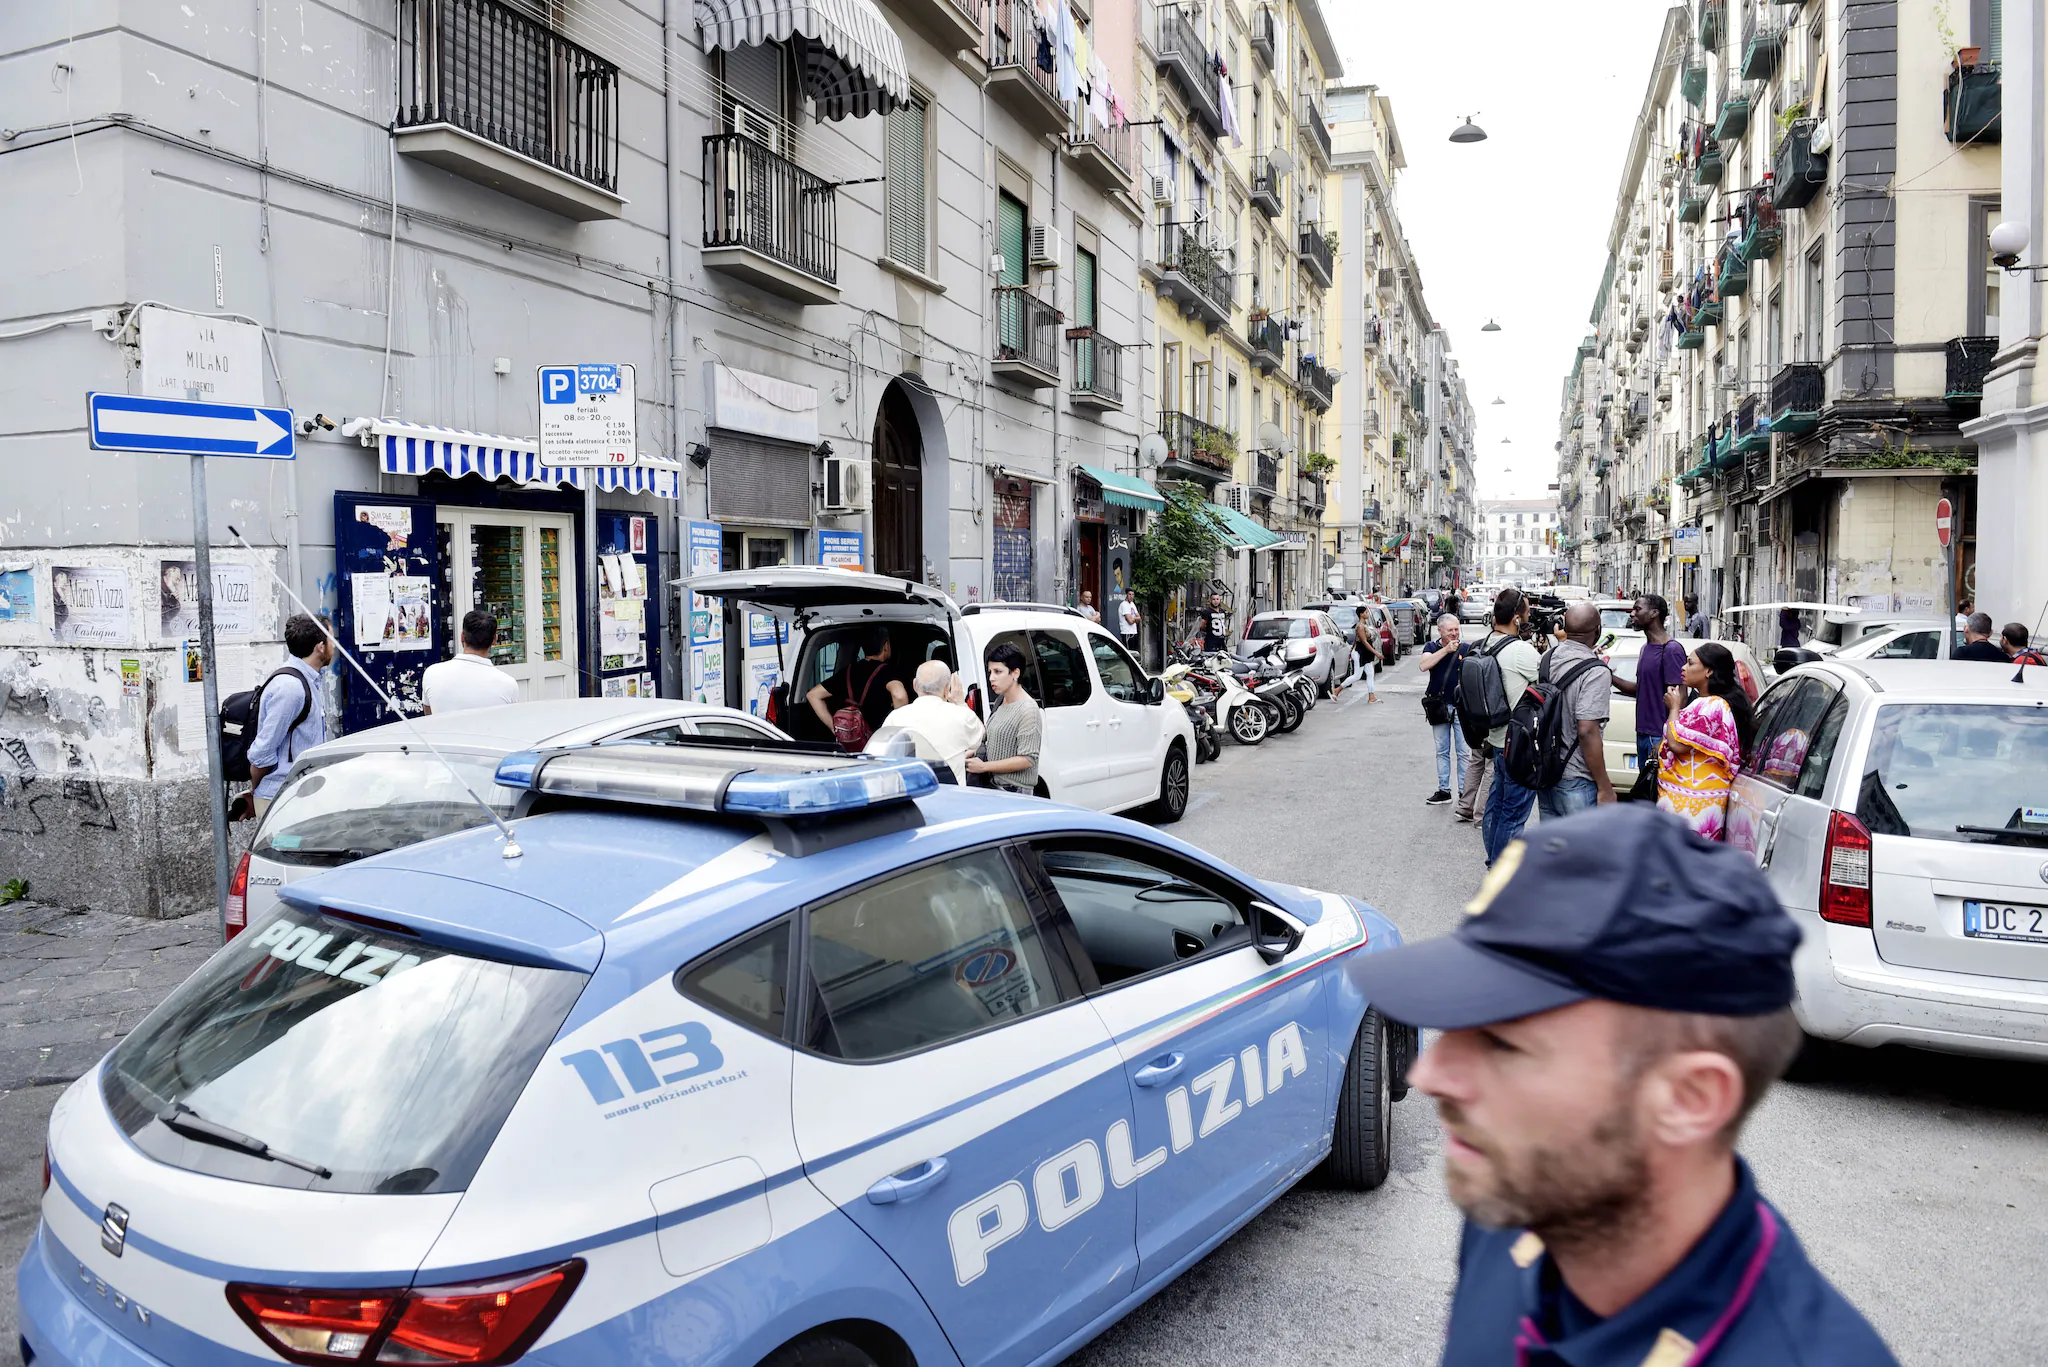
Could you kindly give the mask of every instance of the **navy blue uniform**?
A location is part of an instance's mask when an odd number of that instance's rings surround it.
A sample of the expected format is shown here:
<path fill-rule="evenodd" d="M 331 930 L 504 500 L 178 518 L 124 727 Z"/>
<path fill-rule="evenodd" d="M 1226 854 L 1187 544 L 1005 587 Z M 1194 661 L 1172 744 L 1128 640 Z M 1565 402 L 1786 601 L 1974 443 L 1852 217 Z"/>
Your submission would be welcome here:
<path fill-rule="evenodd" d="M 1490 1231 L 1467 1223 L 1460 1248 L 1460 1275 L 1450 1316 L 1443 1367 L 1777 1367 L 1897 1367 L 1896 1360 L 1873 1329 L 1809 1261 L 1781 1215 L 1761 1200 L 1748 1165 L 1738 1158 L 1738 1188 L 1724 1211 L 1679 1264 L 1649 1292 L 1610 1318 L 1602 1319 L 1574 1298 L 1536 1236 L 1519 1230 Z M 1763 1252 L 1768 1228 L 1776 1228 L 1768 1253 Z"/>

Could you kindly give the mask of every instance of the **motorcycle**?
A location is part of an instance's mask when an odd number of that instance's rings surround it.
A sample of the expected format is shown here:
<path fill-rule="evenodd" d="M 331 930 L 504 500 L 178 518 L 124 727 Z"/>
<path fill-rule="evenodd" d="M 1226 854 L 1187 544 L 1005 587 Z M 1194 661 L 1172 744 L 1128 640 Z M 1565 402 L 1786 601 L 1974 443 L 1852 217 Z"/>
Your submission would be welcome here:
<path fill-rule="evenodd" d="M 1259 745 L 1276 724 L 1276 713 L 1250 691 L 1234 669 L 1228 655 L 1206 656 L 1191 650 L 1177 654 L 1165 677 L 1172 678 L 1176 669 L 1205 694 L 1216 730 L 1245 745 Z"/>
<path fill-rule="evenodd" d="M 1251 685 L 1255 696 L 1279 711 L 1280 719 L 1275 729 L 1284 734 L 1294 731 L 1301 725 L 1307 710 L 1298 681 L 1299 674 L 1287 670 L 1277 659 L 1269 655 L 1253 667 L 1256 676 Z"/>
<path fill-rule="evenodd" d="M 1162 676 L 1167 696 L 1183 704 L 1195 731 L 1195 750 L 1197 763 L 1211 762 L 1220 756 L 1222 745 L 1221 733 L 1212 717 L 1213 693 L 1195 682 L 1187 666 L 1177 664 L 1168 668 Z"/>
<path fill-rule="evenodd" d="M 1260 670 L 1262 677 L 1268 677 L 1275 671 L 1290 684 L 1300 715 L 1304 716 L 1318 704 L 1322 696 L 1319 688 L 1300 665 L 1288 660 L 1282 649 L 1284 643 L 1277 642 L 1272 646 L 1248 658 L 1247 662 Z M 1282 731 L 1291 731 L 1301 723 L 1298 716 L 1292 723 L 1281 727 Z"/>

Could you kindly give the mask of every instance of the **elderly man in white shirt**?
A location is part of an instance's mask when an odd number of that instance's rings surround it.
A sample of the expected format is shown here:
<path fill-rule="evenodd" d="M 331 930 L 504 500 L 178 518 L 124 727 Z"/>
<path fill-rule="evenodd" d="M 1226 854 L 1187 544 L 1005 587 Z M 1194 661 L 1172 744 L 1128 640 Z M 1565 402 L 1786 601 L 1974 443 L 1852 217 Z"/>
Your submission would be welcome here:
<path fill-rule="evenodd" d="M 909 704 L 892 712 L 867 742 L 867 753 L 880 753 L 894 736 L 907 733 L 912 738 L 918 759 L 947 765 L 957 784 L 966 784 L 965 759 L 979 750 L 985 735 L 982 721 L 963 703 L 950 700 L 947 696 L 955 678 L 945 662 L 930 659 L 919 666 L 914 675 L 914 697 Z"/>

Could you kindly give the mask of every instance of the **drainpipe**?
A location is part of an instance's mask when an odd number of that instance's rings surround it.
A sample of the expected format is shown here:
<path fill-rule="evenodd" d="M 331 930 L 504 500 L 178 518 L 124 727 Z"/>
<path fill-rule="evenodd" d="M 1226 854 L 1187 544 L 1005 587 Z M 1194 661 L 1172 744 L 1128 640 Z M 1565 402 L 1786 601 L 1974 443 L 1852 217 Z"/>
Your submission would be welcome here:
<path fill-rule="evenodd" d="M 1052 512 L 1055 553 L 1054 563 L 1058 564 L 1061 541 L 1060 527 L 1062 506 L 1067 489 L 1060 476 L 1060 406 L 1058 385 L 1054 385 L 1050 402 L 1052 458 Z M 1055 146 L 1051 152 L 1050 185 L 1051 189 L 1049 221 L 1056 231 L 1059 208 L 1060 152 Z M 1078 536 L 1074 535 L 1068 548 L 1065 578 L 1072 587 L 1078 579 Z M 1056 314 L 1059 291 L 1059 277 L 1056 269 L 1053 273 L 1053 303 Z M 1053 584 L 1053 602 L 1060 599 L 1058 579 Z M 1076 531 L 1076 522 L 1071 518 L 1067 520 L 1069 533 Z M 1055 355 L 1055 370 L 1059 369 L 1059 357 Z M 1056 335 L 1064 332 L 1056 327 Z M 1078 596 L 1077 587 L 1072 590 Z"/>
<path fill-rule="evenodd" d="M 675 558 L 680 573 L 688 573 L 687 552 L 683 539 L 691 467 L 684 452 L 678 346 L 682 308 L 677 288 L 679 254 L 681 250 L 680 180 L 673 156 L 679 145 L 679 104 L 674 87 L 674 66 L 678 37 L 673 14 L 674 0 L 662 0 L 663 59 L 662 78 L 667 257 L 666 276 L 668 405 L 670 413 L 670 458 L 680 466 L 678 496 L 668 511 L 666 545 Z M 666 612 L 667 666 L 658 685 L 668 697 L 671 672 L 678 682 L 672 697 L 689 697 L 690 687 L 687 619 L 682 611 Z M 655 557 L 656 579 L 660 580 L 660 556 Z M 657 590 L 666 596 L 666 583 Z"/>

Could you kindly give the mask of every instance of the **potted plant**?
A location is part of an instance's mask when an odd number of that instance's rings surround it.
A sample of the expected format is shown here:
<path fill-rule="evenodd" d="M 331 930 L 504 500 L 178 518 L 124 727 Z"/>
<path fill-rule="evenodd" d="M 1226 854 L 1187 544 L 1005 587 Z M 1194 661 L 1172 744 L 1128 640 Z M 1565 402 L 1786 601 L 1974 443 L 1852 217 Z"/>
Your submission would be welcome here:
<path fill-rule="evenodd" d="M 1304 474 L 1320 476 L 1335 468 L 1335 459 L 1323 452 L 1318 451 L 1305 453 L 1301 459 L 1301 469 Z"/>

